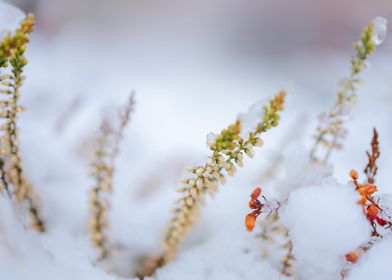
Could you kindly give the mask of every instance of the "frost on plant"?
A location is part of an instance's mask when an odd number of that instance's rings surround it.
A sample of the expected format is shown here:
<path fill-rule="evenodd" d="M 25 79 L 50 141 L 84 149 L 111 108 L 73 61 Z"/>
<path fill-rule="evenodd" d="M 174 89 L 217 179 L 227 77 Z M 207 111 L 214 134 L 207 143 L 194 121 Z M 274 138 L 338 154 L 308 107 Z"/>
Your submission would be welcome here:
<path fill-rule="evenodd" d="M 342 140 L 347 132 L 345 128 L 345 123 L 350 116 L 356 102 L 358 89 L 361 83 L 360 75 L 367 67 L 367 59 L 374 51 L 376 47 L 384 41 L 386 34 L 386 19 L 378 17 L 367 25 L 362 33 L 358 42 L 354 43 L 355 54 L 351 59 L 351 72 L 349 76 L 340 81 L 337 91 L 337 100 L 335 105 L 328 111 L 320 115 L 319 125 L 317 128 L 317 134 L 315 137 L 315 143 L 311 151 L 311 159 L 317 162 L 326 163 L 334 149 L 340 149 L 342 146 Z"/>
<path fill-rule="evenodd" d="M 30 14 L 19 24 L 17 29 L 4 35 L 0 44 L 0 92 L 3 96 L 0 101 L 0 105 L 1 129 L 2 133 L 0 145 L 1 145 L 0 172 L 0 188 L 7 192 L 11 196 L 15 197 L 20 204 L 27 208 L 30 215 L 32 228 L 39 232 L 43 232 L 45 229 L 43 220 L 40 216 L 37 204 L 37 199 L 33 188 L 27 180 L 24 172 L 19 145 L 17 118 L 19 113 L 26 109 L 19 104 L 21 89 L 24 79 L 23 70 L 27 63 L 25 56 L 26 47 L 29 40 L 29 34 L 34 30 L 34 16 Z M 14 13 L 19 16 L 19 11 Z M 10 13 L 13 13 L 11 9 Z"/>
<path fill-rule="evenodd" d="M 341 140 L 346 132 L 344 126 L 355 104 L 358 88 L 361 82 L 360 77 L 361 72 L 367 67 L 367 57 L 374 52 L 376 46 L 381 44 L 386 35 L 386 19 L 379 17 L 370 22 L 361 35 L 360 41 L 354 44 L 356 53 L 351 60 L 351 73 L 349 77 L 340 81 L 337 93 L 338 99 L 334 107 L 329 111 L 321 115 L 315 143 L 311 150 L 310 157 L 310 163 L 304 166 L 300 172 L 304 172 L 303 177 L 297 174 L 293 175 L 304 180 L 302 181 L 289 178 L 282 183 L 288 189 L 287 194 L 282 197 L 275 204 L 280 206 L 276 209 L 284 208 L 290 198 L 290 194 L 292 190 L 305 186 L 309 183 L 314 185 L 316 181 L 313 174 L 305 174 L 310 167 L 316 167 L 316 163 L 323 163 L 322 167 L 328 162 L 331 152 L 335 149 L 340 148 L 342 144 Z M 246 216 L 245 225 L 248 230 L 252 231 L 255 226 L 256 219 L 262 212 L 268 216 L 262 221 L 262 230 L 261 237 L 267 244 L 275 241 L 277 235 L 285 232 L 289 233 L 285 224 L 280 222 L 280 211 L 272 211 L 271 216 L 266 213 L 264 205 L 269 203 L 272 199 L 268 200 L 263 196 L 262 202 L 257 199 L 260 194 L 257 188 L 251 196 L 250 208 L 254 211 Z M 374 183 L 374 178 L 377 173 L 377 168 L 375 162 L 379 156 L 377 134 L 375 130 L 375 136 L 372 143 L 372 151 L 368 153 L 369 163 L 365 170 L 369 183 Z M 294 259 L 293 252 L 293 242 L 289 240 L 285 243 L 288 250 L 283 259 L 283 267 L 281 271 L 283 275 L 289 275 L 288 271 L 285 267 L 285 263 L 291 260 L 290 267 L 291 270 Z M 326 174 L 316 180 L 323 184 L 328 180 L 329 175 Z M 374 205 L 369 208 L 371 214 L 377 213 L 376 208 Z M 269 253 L 265 249 L 263 255 L 268 257 Z M 292 234 L 285 234 L 290 238 Z M 294 184 L 295 188 L 289 189 Z M 376 219 L 373 215 L 372 219 Z"/>
<path fill-rule="evenodd" d="M 107 119 L 103 119 L 100 128 L 99 134 L 96 140 L 96 146 L 94 155 L 92 159 L 91 166 L 92 171 L 91 175 L 94 179 L 95 183 L 93 187 L 90 191 L 90 211 L 89 230 L 91 243 L 99 252 L 98 260 L 104 260 L 111 254 L 112 248 L 106 231 L 109 226 L 108 215 L 109 202 L 108 194 L 111 194 L 113 189 L 113 180 L 115 160 L 119 152 L 120 143 L 123 137 L 123 132 L 129 121 L 130 115 L 134 108 L 134 94 L 132 93 L 126 106 L 119 113 L 119 123 L 117 126 Z"/>
<path fill-rule="evenodd" d="M 359 174 L 354 169 L 349 172 L 354 186 L 360 197 L 358 203 L 362 206 L 364 214 L 372 227 L 372 232 L 368 241 L 360 245 L 357 249 L 346 254 L 347 265 L 341 271 L 342 278 L 344 278 L 350 273 L 351 265 L 357 263 L 361 255 L 365 253 L 382 240 L 384 236 L 391 235 L 391 230 L 392 228 L 390 195 L 382 194 L 377 196 L 378 188 L 374 183 L 378 168 L 377 165 L 377 160 L 380 155 L 380 151 L 378 137 L 378 133 L 376 129 L 374 129 L 371 144 L 371 151 L 367 151 L 368 163 L 363 173 L 367 176 L 365 183 L 359 183 Z"/>

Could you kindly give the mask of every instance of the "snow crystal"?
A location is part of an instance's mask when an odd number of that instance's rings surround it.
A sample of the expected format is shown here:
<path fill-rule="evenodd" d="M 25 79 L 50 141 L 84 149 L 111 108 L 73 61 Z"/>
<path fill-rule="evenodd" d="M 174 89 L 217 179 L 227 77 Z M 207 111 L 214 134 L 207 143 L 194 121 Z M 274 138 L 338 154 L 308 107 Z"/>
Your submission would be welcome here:
<path fill-rule="evenodd" d="M 257 126 L 259 122 L 263 119 L 264 113 L 263 105 L 266 103 L 266 100 L 263 100 L 256 103 L 250 107 L 247 113 L 241 113 L 238 115 L 238 119 L 241 123 L 241 137 L 245 138 L 249 136 L 249 133 L 253 131 Z"/>
<path fill-rule="evenodd" d="M 210 147 L 215 143 L 217 135 L 211 132 L 211 133 L 208 134 L 206 138 L 207 138 L 207 146 Z"/>
<path fill-rule="evenodd" d="M 392 194 L 383 194 L 378 197 L 377 198 L 377 199 L 379 206 L 384 210 L 380 212 L 380 217 L 388 221 L 392 221 Z"/>
<path fill-rule="evenodd" d="M 358 195 L 351 188 L 334 183 L 328 183 L 323 185 L 315 187 L 304 187 L 291 193 L 287 204 L 282 210 L 282 222 L 287 225 L 293 242 L 293 248 L 297 261 L 297 268 L 299 279 L 337 279 L 342 265 L 344 264 L 344 255 L 354 249 L 368 239 L 370 235 L 370 227 L 358 202 Z"/>
<path fill-rule="evenodd" d="M 376 18 L 372 20 L 372 25 L 373 25 L 375 30 L 372 38 L 373 42 L 377 45 L 379 45 L 383 43 L 386 38 L 387 32 L 387 21 L 385 18 L 381 17 L 376 17 Z"/>
<path fill-rule="evenodd" d="M 7 34 L 13 31 L 17 28 L 19 23 L 24 19 L 25 15 L 20 9 L 16 7 L 6 3 L 0 1 L 0 40 L 2 40 L 5 36 Z"/>

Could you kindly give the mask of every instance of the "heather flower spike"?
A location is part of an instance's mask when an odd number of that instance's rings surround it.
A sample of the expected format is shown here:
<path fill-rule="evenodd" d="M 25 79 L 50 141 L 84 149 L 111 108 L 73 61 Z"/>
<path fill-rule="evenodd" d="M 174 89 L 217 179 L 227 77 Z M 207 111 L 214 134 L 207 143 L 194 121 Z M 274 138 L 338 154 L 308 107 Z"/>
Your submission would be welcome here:
<path fill-rule="evenodd" d="M 335 104 L 331 110 L 320 115 L 320 119 L 315 138 L 315 143 L 312 148 L 311 153 L 311 160 L 325 164 L 328 160 L 333 150 L 342 148 L 341 140 L 346 136 L 345 123 L 349 118 L 356 103 L 357 94 L 361 81 L 360 75 L 367 67 L 367 59 L 375 50 L 376 46 L 380 45 L 385 39 L 387 28 L 387 20 L 381 17 L 377 17 L 366 26 L 363 31 L 358 42 L 354 43 L 355 54 L 351 59 L 351 71 L 350 75 L 339 82 L 337 93 L 338 98 Z"/>
<path fill-rule="evenodd" d="M 14 31 L 7 32 L 1 31 L 0 54 L 0 92 L 3 96 L 0 101 L 0 117 L 2 121 L 0 129 L 2 133 L 0 140 L 0 189 L 5 190 L 10 197 L 15 197 L 18 203 L 27 209 L 31 222 L 31 227 L 38 232 L 45 231 L 44 222 L 40 216 L 38 206 L 37 198 L 34 189 L 28 181 L 24 172 L 19 144 L 17 118 L 19 113 L 25 111 L 25 108 L 19 104 L 20 92 L 25 77 L 23 72 L 27 62 L 25 55 L 26 48 L 29 41 L 29 34 L 33 32 L 35 20 L 33 15 L 29 14 L 25 19 L 21 21 L 18 28 Z M 8 16 L 14 14 L 17 18 L 20 17 L 21 11 L 10 8 Z M 0 5 L 7 5 L 2 2 Z"/>
<path fill-rule="evenodd" d="M 92 159 L 91 166 L 92 170 L 91 175 L 94 179 L 95 183 L 89 192 L 90 198 L 90 217 L 88 226 L 90 235 L 90 240 L 92 244 L 99 252 L 98 260 L 103 261 L 111 254 L 112 248 L 107 232 L 109 225 L 107 213 L 110 205 L 108 196 L 112 193 L 113 187 L 113 177 L 115 169 L 115 161 L 119 152 L 119 147 L 123 138 L 123 132 L 129 122 L 131 114 L 134 108 L 134 93 L 132 93 L 126 106 L 119 113 L 119 125 L 116 126 L 105 118 L 101 124 L 99 134 L 96 140 L 96 148 Z"/>
<path fill-rule="evenodd" d="M 211 151 L 211 155 L 205 165 L 189 168 L 187 170 L 191 175 L 180 182 L 184 185 L 178 190 L 181 194 L 180 199 L 176 201 L 174 209 L 174 214 L 170 222 L 163 239 L 164 253 L 160 259 L 156 264 L 161 266 L 174 258 L 181 242 L 186 236 L 198 217 L 200 204 L 204 203 L 204 198 L 206 194 L 213 195 L 217 192 L 220 184 L 224 184 L 227 176 L 234 176 L 237 170 L 236 166 L 243 167 L 243 160 L 245 155 L 251 158 L 254 156 L 254 148 L 263 144 L 260 138 L 261 134 L 278 125 L 280 118 L 279 114 L 283 109 L 285 98 L 285 92 L 281 91 L 279 94 L 269 100 L 268 104 L 260 105 L 259 110 L 261 114 L 252 130 L 246 131 L 241 130 L 243 125 L 240 119 L 230 125 L 219 134 L 208 134 L 207 141 L 208 146 Z M 157 267 L 153 267 L 143 275 L 152 274 Z"/>

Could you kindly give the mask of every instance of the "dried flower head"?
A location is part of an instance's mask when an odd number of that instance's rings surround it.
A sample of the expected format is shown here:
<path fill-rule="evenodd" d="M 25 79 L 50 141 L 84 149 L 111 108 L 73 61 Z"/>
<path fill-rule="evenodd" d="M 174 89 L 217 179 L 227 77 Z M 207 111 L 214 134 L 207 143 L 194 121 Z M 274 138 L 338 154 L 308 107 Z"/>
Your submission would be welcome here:
<path fill-rule="evenodd" d="M 377 160 L 380 156 L 379 144 L 378 137 L 378 133 L 375 127 L 373 130 L 373 137 L 371 143 L 371 149 L 370 153 L 369 151 L 366 152 L 368 157 L 368 163 L 364 171 L 367 177 L 367 181 L 370 185 L 375 183 L 375 177 L 377 174 L 378 168 L 376 162 Z"/>

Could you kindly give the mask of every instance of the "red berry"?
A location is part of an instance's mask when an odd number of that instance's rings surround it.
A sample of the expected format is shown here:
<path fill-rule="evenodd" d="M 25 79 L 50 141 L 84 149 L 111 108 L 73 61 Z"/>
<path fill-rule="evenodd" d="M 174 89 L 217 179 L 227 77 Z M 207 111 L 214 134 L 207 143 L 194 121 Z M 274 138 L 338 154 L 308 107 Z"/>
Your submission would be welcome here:
<path fill-rule="evenodd" d="M 377 223 L 381 226 L 385 226 L 388 222 L 385 220 L 381 218 L 377 217 L 376 218 Z"/>

